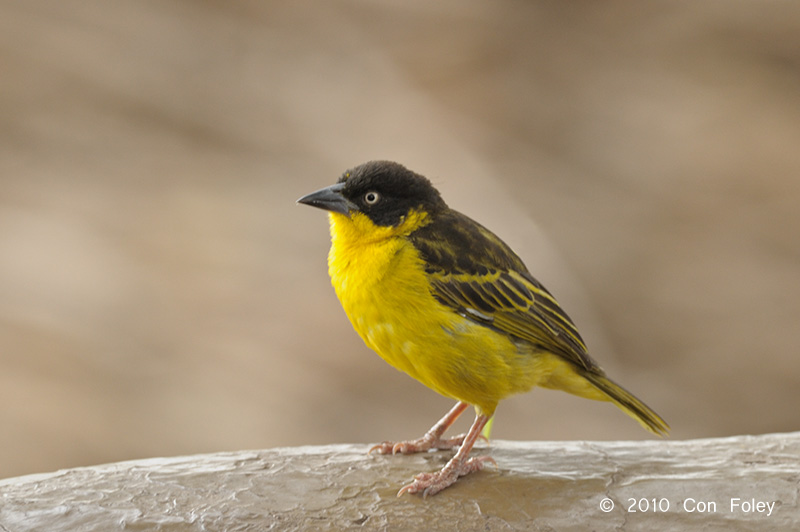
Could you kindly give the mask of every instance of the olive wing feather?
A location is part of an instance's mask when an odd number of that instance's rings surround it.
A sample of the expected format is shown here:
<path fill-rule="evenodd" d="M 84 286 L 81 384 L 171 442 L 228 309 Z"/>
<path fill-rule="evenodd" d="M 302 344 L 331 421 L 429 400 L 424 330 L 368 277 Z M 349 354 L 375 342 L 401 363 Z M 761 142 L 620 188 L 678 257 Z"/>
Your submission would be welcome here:
<path fill-rule="evenodd" d="M 521 259 L 501 240 L 487 229 L 466 216 L 453 210 L 439 214 L 434 221 L 411 234 L 410 239 L 422 256 L 433 294 L 440 302 L 472 321 L 510 335 L 560 356 L 587 370 L 598 370 L 596 363 L 588 356 L 585 345 L 574 324 L 555 299 L 528 271 Z"/>

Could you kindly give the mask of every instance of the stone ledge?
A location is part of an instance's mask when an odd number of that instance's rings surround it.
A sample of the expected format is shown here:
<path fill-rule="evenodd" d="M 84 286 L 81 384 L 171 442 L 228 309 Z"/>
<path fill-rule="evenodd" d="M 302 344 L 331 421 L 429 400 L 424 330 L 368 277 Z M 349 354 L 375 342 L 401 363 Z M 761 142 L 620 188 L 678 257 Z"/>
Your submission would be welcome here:
<path fill-rule="evenodd" d="M 523 442 L 493 441 L 490 448 L 476 449 L 475 453 L 491 453 L 500 466 L 461 479 L 456 485 L 427 500 L 417 496 L 395 497 L 397 490 L 419 472 L 440 468 L 452 453 L 440 452 L 408 456 L 366 456 L 367 445 L 337 445 L 283 448 L 132 461 L 0 480 L 0 531 L 95 532 L 117 530 L 222 531 L 265 530 L 499 530 L 707 530 L 800 529 L 800 432 L 684 441 L 604 442 Z M 613 500 L 614 508 L 605 513 L 600 507 L 604 498 Z M 748 508 L 752 501 L 774 504 L 770 506 Z"/>

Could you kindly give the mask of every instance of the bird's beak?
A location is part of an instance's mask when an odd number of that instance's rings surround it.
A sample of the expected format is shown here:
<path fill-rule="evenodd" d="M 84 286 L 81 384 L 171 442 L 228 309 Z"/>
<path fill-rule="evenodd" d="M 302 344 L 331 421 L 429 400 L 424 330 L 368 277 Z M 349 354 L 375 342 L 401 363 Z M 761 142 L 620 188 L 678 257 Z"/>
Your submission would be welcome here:
<path fill-rule="evenodd" d="M 319 190 L 306 195 L 297 200 L 297 203 L 303 204 L 346 215 L 349 215 L 351 211 L 358 210 L 358 207 L 343 196 L 341 192 L 344 187 L 344 183 L 338 183 L 333 185 Z"/>

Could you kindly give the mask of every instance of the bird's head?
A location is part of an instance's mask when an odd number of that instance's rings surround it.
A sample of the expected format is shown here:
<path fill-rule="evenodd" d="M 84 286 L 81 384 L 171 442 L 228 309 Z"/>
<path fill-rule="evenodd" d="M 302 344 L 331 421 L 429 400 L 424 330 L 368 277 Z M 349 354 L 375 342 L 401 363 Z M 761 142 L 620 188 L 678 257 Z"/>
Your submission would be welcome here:
<path fill-rule="evenodd" d="M 377 229 L 384 228 L 394 234 L 410 232 L 430 221 L 439 212 L 447 208 L 439 193 L 433 186 L 428 179 L 409 170 L 400 164 L 388 161 L 371 161 L 344 172 L 337 183 L 302 197 L 297 202 L 330 211 L 332 223 L 345 223 L 349 221 L 366 229 Z"/>

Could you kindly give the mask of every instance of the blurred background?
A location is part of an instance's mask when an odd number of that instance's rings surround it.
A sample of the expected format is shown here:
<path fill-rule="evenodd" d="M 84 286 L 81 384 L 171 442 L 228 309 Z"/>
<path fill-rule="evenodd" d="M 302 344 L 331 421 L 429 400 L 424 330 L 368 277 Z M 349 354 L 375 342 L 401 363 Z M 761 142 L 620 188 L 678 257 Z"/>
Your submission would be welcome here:
<path fill-rule="evenodd" d="M 577 321 L 594 356 L 609 373 L 670 421 L 676 439 L 800 429 L 800 234 L 800 4 L 790 1 L 635 2 L 425 1 L 310 1 L 0 0 L 0 477 L 135 458 L 266 447 L 420 437 L 452 404 L 390 367 L 364 346 L 347 321 L 327 278 L 328 229 L 325 213 L 295 204 L 297 197 L 333 183 L 345 169 L 374 158 L 394 159 L 431 178 L 450 204 L 502 235 Z M 492 436 L 505 439 L 636 439 L 650 436 L 612 406 L 539 389 L 501 403 Z M 468 427 L 470 412 L 455 430 Z"/>

